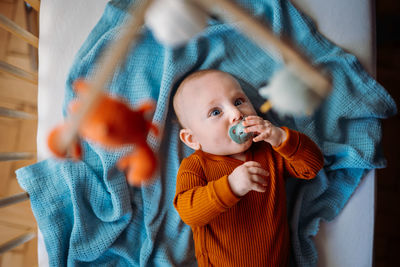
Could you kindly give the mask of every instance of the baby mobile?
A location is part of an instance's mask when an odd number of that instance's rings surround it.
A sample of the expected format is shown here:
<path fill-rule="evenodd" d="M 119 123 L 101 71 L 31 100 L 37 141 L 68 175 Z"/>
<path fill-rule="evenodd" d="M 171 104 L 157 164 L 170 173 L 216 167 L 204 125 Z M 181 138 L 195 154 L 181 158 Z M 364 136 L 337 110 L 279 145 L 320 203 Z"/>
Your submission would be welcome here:
<path fill-rule="evenodd" d="M 240 21 L 235 27 L 262 48 L 279 57 L 285 63 L 284 67 L 273 75 L 267 86 L 259 89 L 259 94 L 268 100 L 260 107 L 260 111 L 265 113 L 271 108 L 282 114 L 311 114 L 329 94 L 332 88 L 330 80 L 288 41 L 276 36 L 265 22 L 261 22 L 233 1 L 227 0 L 147 0 L 139 1 L 130 8 L 131 18 L 122 26 L 123 34 L 111 44 L 103 54 L 98 62 L 101 66 L 90 81 L 79 80 L 75 82 L 74 87 L 79 97 L 69 105 L 70 113 L 63 123 L 52 130 L 48 137 L 48 145 L 53 154 L 60 158 L 71 157 L 79 160 L 82 156 L 79 138 L 83 138 L 94 141 L 107 147 L 116 148 L 128 145 L 134 145 L 135 149 L 130 153 L 119 160 L 116 167 L 125 172 L 128 183 L 137 186 L 148 183 L 154 175 L 157 169 L 157 157 L 149 146 L 146 141 L 149 131 L 158 136 L 158 128 L 151 123 L 151 116 L 155 108 L 155 102 L 146 102 L 134 109 L 121 100 L 107 95 L 104 87 L 114 74 L 116 68 L 123 63 L 125 56 L 140 37 L 140 28 L 144 25 L 150 28 L 159 42 L 167 46 L 180 46 L 205 29 L 208 15 L 215 15 L 227 22 Z M 233 140 L 235 135 L 230 133 Z"/>

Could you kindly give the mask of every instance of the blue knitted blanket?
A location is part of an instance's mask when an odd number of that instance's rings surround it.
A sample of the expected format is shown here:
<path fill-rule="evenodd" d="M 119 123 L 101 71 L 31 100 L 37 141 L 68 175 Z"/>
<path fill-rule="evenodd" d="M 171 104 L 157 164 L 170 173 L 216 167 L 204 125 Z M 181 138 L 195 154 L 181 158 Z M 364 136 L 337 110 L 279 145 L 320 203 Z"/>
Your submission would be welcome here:
<path fill-rule="evenodd" d="M 153 99 L 158 102 L 153 121 L 160 126 L 162 135 L 159 139 L 149 138 L 148 142 L 161 158 L 158 177 L 151 186 L 139 188 L 129 187 L 126 183 L 124 175 L 115 168 L 115 163 L 129 148 L 110 152 L 90 142 L 84 142 L 84 159 L 80 162 L 61 161 L 49 159 L 18 170 L 17 175 L 20 185 L 29 193 L 33 211 L 44 238 L 51 266 L 196 266 L 193 242 L 190 228 L 182 222 L 172 203 L 175 190 L 175 180 L 180 161 L 192 152 L 181 143 L 178 136 L 179 126 L 172 118 L 171 95 L 182 77 L 197 69 L 214 68 L 229 72 L 237 78 L 256 107 L 263 103 L 256 90 L 266 84 L 273 73 L 283 66 L 232 27 L 215 19 L 210 19 L 208 28 L 182 47 L 173 49 L 164 47 L 157 43 L 148 29 L 143 28 L 143 37 L 138 44 L 126 57 L 126 63 L 118 69 L 108 87 L 111 94 L 125 97 L 133 106 L 145 99 Z M 290 219 L 299 222 L 293 226 L 293 247 L 295 263 L 300 266 L 316 266 L 317 254 L 311 237 L 316 234 L 320 219 L 331 220 L 339 213 L 367 170 L 385 167 L 385 162 L 380 149 L 381 134 L 380 119 L 393 115 L 396 111 L 394 101 L 380 85 L 365 72 L 356 58 L 337 47 L 319 34 L 312 23 L 295 9 L 288 0 L 240 0 L 239 3 L 257 17 L 270 23 L 275 34 L 286 34 L 318 65 L 332 76 L 334 91 L 312 117 L 281 117 L 272 112 L 264 116 L 277 125 L 284 125 L 303 132 L 312 138 L 322 149 L 325 157 L 325 166 L 316 179 L 309 182 L 288 179 L 289 192 L 296 192 L 289 196 Z M 109 43 L 120 34 L 120 26 L 127 18 L 127 9 L 131 1 L 125 0 L 115 0 L 108 3 L 103 15 L 78 53 L 67 80 L 65 105 L 75 96 L 70 84 L 79 77 L 90 77 L 100 66 L 95 64 L 96 60 Z M 293 208 L 295 203 L 301 204 L 294 214 Z"/>

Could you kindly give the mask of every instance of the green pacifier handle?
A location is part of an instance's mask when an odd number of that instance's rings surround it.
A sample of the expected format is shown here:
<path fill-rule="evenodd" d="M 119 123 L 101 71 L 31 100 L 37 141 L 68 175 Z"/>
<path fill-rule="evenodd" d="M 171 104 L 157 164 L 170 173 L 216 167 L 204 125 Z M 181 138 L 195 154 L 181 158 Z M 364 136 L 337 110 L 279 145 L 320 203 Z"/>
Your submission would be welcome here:
<path fill-rule="evenodd" d="M 233 126 L 229 129 L 229 135 L 231 139 L 235 142 L 239 144 L 241 144 L 253 137 L 253 133 L 248 133 L 244 132 L 244 130 L 246 127 L 242 124 L 244 120 L 244 118 L 241 122 Z"/>

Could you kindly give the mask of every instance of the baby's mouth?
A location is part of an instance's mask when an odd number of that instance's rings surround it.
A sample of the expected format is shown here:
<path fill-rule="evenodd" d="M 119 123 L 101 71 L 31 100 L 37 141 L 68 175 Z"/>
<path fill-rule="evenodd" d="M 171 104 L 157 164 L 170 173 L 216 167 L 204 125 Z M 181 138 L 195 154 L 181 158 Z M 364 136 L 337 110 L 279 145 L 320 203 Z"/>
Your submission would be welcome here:
<path fill-rule="evenodd" d="M 229 131 L 229 135 L 232 140 L 237 143 L 240 144 L 244 143 L 254 136 L 252 132 L 248 133 L 243 130 L 246 128 L 243 124 L 244 120 L 244 119 L 237 124 L 230 127 Z"/>

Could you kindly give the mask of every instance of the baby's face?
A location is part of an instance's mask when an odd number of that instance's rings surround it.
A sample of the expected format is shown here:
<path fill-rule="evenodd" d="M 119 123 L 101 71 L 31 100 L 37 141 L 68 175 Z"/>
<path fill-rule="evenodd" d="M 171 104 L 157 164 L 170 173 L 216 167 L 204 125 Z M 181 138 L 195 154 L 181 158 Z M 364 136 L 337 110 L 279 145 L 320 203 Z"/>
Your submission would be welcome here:
<path fill-rule="evenodd" d="M 246 95 L 245 95 L 237 81 L 231 76 L 225 73 L 213 72 L 204 75 L 189 82 L 182 92 L 181 99 L 181 112 L 184 116 L 185 126 L 190 129 L 195 139 L 200 145 L 200 149 L 206 152 L 217 155 L 232 155 L 244 152 L 251 146 L 252 141 L 251 137 L 246 143 L 239 144 L 230 139 L 229 132 L 230 127 L 240 122 L 243 117 L 251 115 L 256 115 L 256 112 Z"/>

